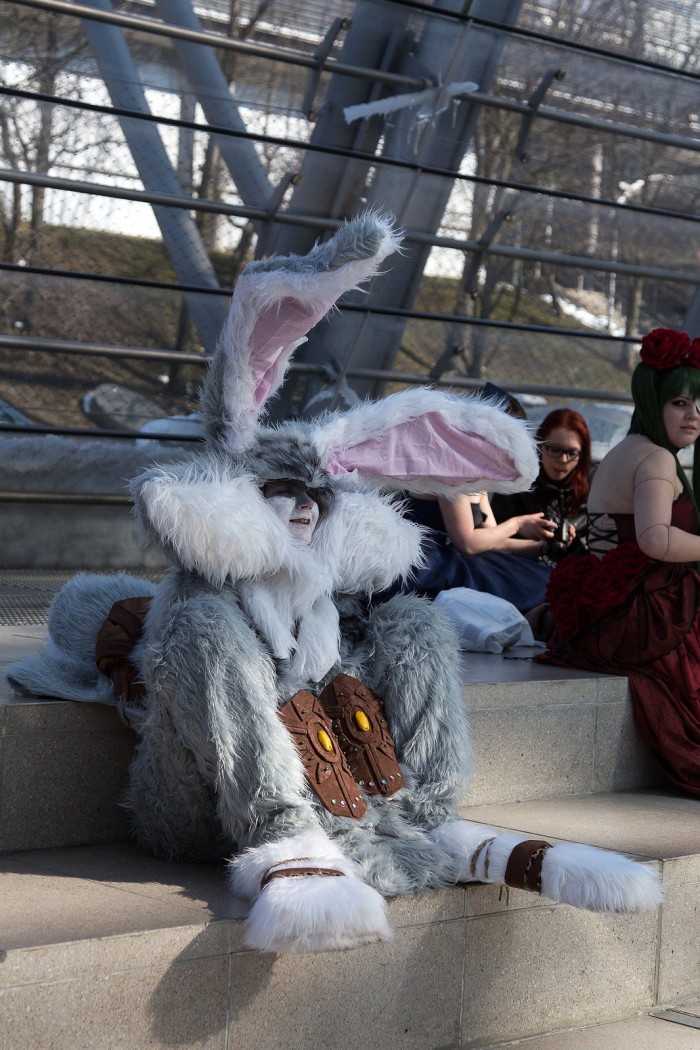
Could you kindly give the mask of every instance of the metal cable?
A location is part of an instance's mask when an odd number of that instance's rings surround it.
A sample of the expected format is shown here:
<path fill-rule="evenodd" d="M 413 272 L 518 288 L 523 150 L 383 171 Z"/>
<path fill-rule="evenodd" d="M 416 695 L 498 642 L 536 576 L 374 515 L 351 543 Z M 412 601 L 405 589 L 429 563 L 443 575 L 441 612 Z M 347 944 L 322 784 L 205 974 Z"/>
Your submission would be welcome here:
<path fill-rule="evenodd" d="M 333 59 L 319 60 L 314 56 L 226 36 L 220 33 L 193 30 L 171 25 L 152 19 L 101 10 L 67 0 L 10 0 L 15 4 L 75 17 L 108 23 L 146 33 L 194 42 L 270 60 L 402 86 L 415 90 L 430 86 L 435 82 L 430 78 L 418 78 L 346 64 Z M 697 73 L 682 70 L 646 59 L 632 58 L 579 42 L 568 41 L 523 27 L 509 26 L 468 13 L 456 12 L 437 7 L 429 7 L 412 0 L 386 0 L 393 5 L 416 10 L 429 16 L 440 16 L 492 30 L 503 34 L 537 41 L 546 45 L 579 53 L 589 53 L 605 59 L 637 68 L 656 71 L 662 74 L 690 80 L 700 79 Z"/>
<path fill-rule="evenodd" d="M 85 493 L 47 492 L 33 491 L 18 491 L 0 490 L 0 503 L 22 503 L 39 504 L 48 503 L 80 505 L 129 505 L 133 502 L 130 496 L 126 494 Z"/>
<path fill-rule="evenodd" d="M 0 181 L 41 186 L 68 191 L 194 210 L 213 211 L 269 221 L 271 216 L 262 208 L 228 205 L 213 206 L 214 202 L 188 197 L 180 197 L 143 191 L 132 191 L 101 184 L 5 169 L 0 169 Z M 541 262 L 554 265 L 622 274 L 678 283 L 700 284 L 700 271 L 695 273 L 590 257 L 548 252 L 495 243 L 488 246 L 490 255 Z M 405 230 L 404 240 L 437 247 L 452 248 L 462 252 L 484 250 L 481 241 L 429 235 L 417 231 Z M 274 215 L 275 222 L 318 228 L 338 228 L 343 220 L 281 212 Z"/>
<path fill-rule="evenodd" d="M 437 6 L 428 6 L 415 0 L 384 0 L 395 6 L 411 9 L 430 16 L 437 15 L 462 22 L 470 22 L 475 26 L 487 29 L 492 29 L 508 35 L 536 41 L 545 45 L 557 47 L 580 53 L 589 54 L 626 65 L 691 80 L 700 80 L 700 73 L 680 69 L 647 59 L 628 56 L 579 41 L 572 41 L 556 37 L 531 29 L 514 25 L 505 25 L 467 12 L 456 12 Z"/>
<path fill-rule="evenodd" d="M 116 117 L 124 117 L 170 127 L 226 137 L 248 139 L 257 143 L 330 156 L 365 161 L 374 165 L 420 172 L 427 175 L 450 178 L 457 182 L 464 182 L 558 199 L 570 200 L 625 212 L 633 212 L 696 222 L 700 221 L 700 215 L 634 202 L 625 202 L 531 184 L 464 173 L 429 165 L 419 165 L 403 160 L 346 148 L 314 143 L 256 132 L 242 132 L 231 128 L 178 118 L 167 117 L 104 104 L 84 102 L 50 94 L 0 85 L 0 96 L 16 97 L 44 104 L 51 104 Z M 205 210 L 229 214 L 227 206 L 212 200 Z"/>
<path fill-rule="evenodd" d="M 210 32 L 193 30 L 167 24 L 155 20 L 101 10 L 67 0 L 10 0 L 14 4 L 114 25 L 144 33 L 197 43 L 288 64 L 382 82 L 393 86 L 420 90 L 433 85 L 432 78 L 419 78 L 351 65 L 333 60 L 319 61 L 316 57 L 268 45 L 262 45 Z"/>

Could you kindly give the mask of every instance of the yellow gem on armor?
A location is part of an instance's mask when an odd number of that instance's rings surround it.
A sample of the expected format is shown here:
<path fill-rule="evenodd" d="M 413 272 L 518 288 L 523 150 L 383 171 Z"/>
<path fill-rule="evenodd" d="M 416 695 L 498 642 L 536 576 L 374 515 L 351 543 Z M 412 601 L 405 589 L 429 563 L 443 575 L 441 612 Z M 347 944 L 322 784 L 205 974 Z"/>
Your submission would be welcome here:
<path fill-rule="evenodd" d="M 359 708 L 354 715 L 354 719 L 359 729 L 363 732 L 370 732 L 370 723 L 365 712 Z"/>
<path fill-rule="evenodd" d="M 332 741 L 328 733 L 323 728 L 317 731 L 317 738 L 323 749 L 328 752 L 333 752 L 334 749 Z"/>

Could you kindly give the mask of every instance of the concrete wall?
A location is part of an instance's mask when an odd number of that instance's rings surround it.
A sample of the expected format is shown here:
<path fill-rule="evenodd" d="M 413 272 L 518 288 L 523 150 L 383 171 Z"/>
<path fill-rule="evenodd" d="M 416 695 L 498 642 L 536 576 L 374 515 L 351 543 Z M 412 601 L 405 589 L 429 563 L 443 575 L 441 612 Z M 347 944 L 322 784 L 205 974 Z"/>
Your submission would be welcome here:
<path fill-rule="evenodd" d="M 127 495 L 130 480 L 154 463 L 178 460 L 191 456 L 196 446 L 176 447 L 154 442 L 103 441 L 34 435 L 0 439 L 0 490 L 12 493 L 58 493 L 86 497 L 79 503 L 44 502 L 38 503 L 0 501 L 0 568 L 105 569 L 158 569 L 165 565 L 164 559 L 156 550 L 143 548 L 129 505 L 101 505 L 90 502 L 90 494 Z"/>

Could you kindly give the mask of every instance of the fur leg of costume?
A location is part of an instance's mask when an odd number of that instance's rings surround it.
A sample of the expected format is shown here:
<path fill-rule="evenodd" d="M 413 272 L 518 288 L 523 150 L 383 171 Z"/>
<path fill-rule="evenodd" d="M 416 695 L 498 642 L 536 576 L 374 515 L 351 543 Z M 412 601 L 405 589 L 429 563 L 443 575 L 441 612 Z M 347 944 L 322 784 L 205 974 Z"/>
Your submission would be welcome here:
<path fill-rule="evenodd" d="M 406 790 L 399 795 L 402 806 L 416 825 L 428 830 L 455 816 L 454 808 L 466 794 L 472 771 L 471 745 L 459 674 L 459 648 L 451 625 L 434 605 L 414 595 L 397 595 L 387 603 L 376 607 L 371 613 L 367 633 L 375 651 L 367 670 L 369 680 L 383 701 L 399 760 L 406 769 Z"/>
<path fill-rule="evenodd" d="M 199 578 L 182 572 L 165 581 L 151 607 L 143 652 L 143 668 L 150 699 L 149 714 L 141 728 L 141 737 L 131 771 L 128 803 L 134 816 L 138 840 L 157 852 L 179 857 L 202 856 L 201 827 L 212 826 L 212 813 L 229 848 L 241 848 L 277 835 L 288 835 L 318 824 L 303 769 L 291 738 L 277 716 L 279 699 L 273 660 L 242 615 L 230 587 L 219 593 Z M 181 780 L 187 768 L 186 787 Z"/>
<path fill-rule="evenodd" d="M 452 855 L 459 869 L 459 881 L 503 884 L 540 893 L 551 900 L 570 904 L 581 909 L 603 912 L 633 912 L 653 909 L 661 903 L 663 896 L 657 873 L 652 868 L 617 854 L 593 847 L 572 843 L 550 844 L 531 840 L 517 832 L 500 832 L 481 824 L 460 820 L 442 826 L 432 832 L 432 837 Z M 522 854 L 521 862 L 514 866 L 512 862 L 519 846 Z M 513 879 L 509 877 L 515 866 L 519 870 Z"/>
<path fill-rule="evenodd" d="M 264 951 L 299 953 L 349 948 L 376 941 L 392 939 L 384 898 L 362 880 L 359 870 L 321 830 L 317 829 L 248 850 L 230 862 L 230 881 L 234 892 L 254 901 L 247 923 L 246 944 Z"/>
<path fill-rule="evenodd" d="M 344 634 L 353 634 L 355 645 L 344 657 L 343 670 L 366 683 L 382 701 L 406 786 L 389 798 L 372 797 L 370 813 L 358 829 L 336 822 L 332 825 L 332 835 L 361 868 L 364 878 L 386 896 L 453 884 L 459 879 L 451 854 L 429 836 L 429 829 L 457 817 L 455 807 L 467 791 L 472 759 L 469 733 L 459 677 L 459 655 L 451 625 L 434 605 L 415 595 L 397 595 L 388 602 L 375 607 L 363 622 L 346 614 L 342 621 Z"/>
<path fill-rule="evenodd" d="M 383 701 L 398 754 L 406 775 L 406 789 L 382 805 L 382 812 L 393 817 L 399 804 L 413 826 L 430 831 L 429 837 L 452 862 L 452 868 L 427 854 L 441 880 L 458 882 L 477 881 L 507 884 L 541 893 L 550 899 L 597 911 L 636 911 L 656 907 L 662 898 L 657 872 L 623 856 L 591 847 L 564 843 L 542 850 L 532 867 L 539 873 L 536 882 L 518 878 L 514 852 L 517 845 L 530 840 L 514 832 L 498 833 L 478 824 L 457 819 L 455 807 L 464 796 L 471 771 L 471 751 L 465 706 L 462 699 L 456 646 L 449 625 L 434 606 L 415 596 L 397 596 L 371 613 L 367 635 L 375 651 L 367 672 Z M 409 857 L 417 876 L 427 880 L 424 846 Z M 412 834 L 405 828 L 389 839 L 394 848 L 407 846 Z M 364 867 L 369 879 L 382 878 L 365 858 Z M 523 848 L 526 865 L 539 850 Z"/>

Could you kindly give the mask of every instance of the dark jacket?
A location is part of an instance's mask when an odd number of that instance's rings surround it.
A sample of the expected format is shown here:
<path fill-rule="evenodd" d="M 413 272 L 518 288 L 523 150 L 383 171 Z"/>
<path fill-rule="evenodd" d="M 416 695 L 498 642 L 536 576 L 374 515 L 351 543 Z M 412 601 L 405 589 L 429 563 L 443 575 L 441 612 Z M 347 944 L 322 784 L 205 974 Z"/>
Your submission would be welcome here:
<path fill-rule="evenodd" d="M 494 494 L 490 500 L 496 521 L 500 523 L 515 516 L 542 512 L 549 519 L 559 524 L 564 518 L 576 527 L 576 547 L 579 552 L 585 544 L 589 525 L 588 521 L 587 504 L 576 504 L 570 488 L 564 483 L 555 483 L 541 470 L 532 490 L 507 495 Z"/>

